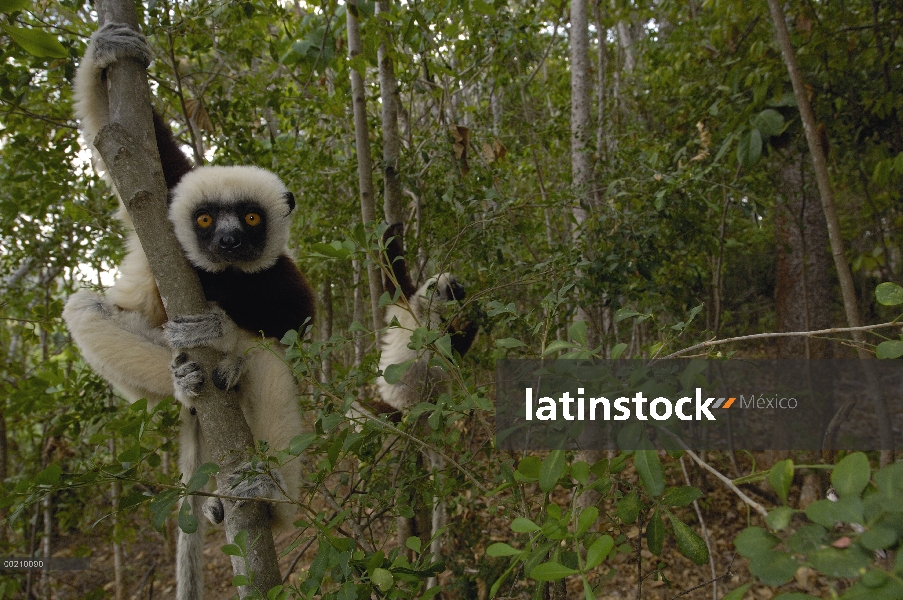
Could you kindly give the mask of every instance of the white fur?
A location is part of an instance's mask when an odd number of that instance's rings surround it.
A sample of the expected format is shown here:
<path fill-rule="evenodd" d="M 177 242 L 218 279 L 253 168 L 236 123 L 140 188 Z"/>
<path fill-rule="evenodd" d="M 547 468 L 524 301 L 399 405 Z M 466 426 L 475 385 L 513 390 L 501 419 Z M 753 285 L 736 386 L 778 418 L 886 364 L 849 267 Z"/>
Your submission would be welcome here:
<path fill-rule="evenodd" d="M 185 175 L 172 192 L 169 216 L 178 239 L 190 261 L 196 266 L 210 272 L 220 271 L 230 265 L 223 263 L 215 263 L 206 258 L 197 246 L 194 225 L 196 210 L 205 205 L 230 205 L 251 199 L 260 204 L 266 214 L 267 232 L 267 245 L 262 255 L 251 263 L 237 262 L 231 265 L 246 272 L 254 272 L 271 267 L 286 249 L 290 232 L 290 211 L 285 199 L 288 190 L 275 174 L 255 166 L 213 166 L 197 168 Z"/>
<path fill-rule="evenodd" d="M 427 350 L 414 350 L 408 346 L 413 330 L 424 326 L 434 330 L 441 325 L 441 310 L 445 302 L 453 299 L 446 295 L 447 286 L 454 280 L 449 273 L 443 273 L 428 279 L 408 302 L 408 307 L 401 298 L 398 303 L 387 306 L 385 320 L 390 325 L 397 318 L 398 326 L 389 328 L 382 338 L 382 351 L 379 363 L 380 370 L 384 371 L 389 365 L 405 363 L 410 360 L 416 360 L 396 384 L 390 384 L 381 376 L 375 381 L 382 401 L 398 410 L 405 410 L 420 402 L 430 399 L 438 382 L 446 380 L 446 373 L 438 367 L 428 367 L 432 353 Z"/>
<path fill-rule="evenodd" d="M 145 397 L 152 405 L 174 395 L 183 403 L 179 462 L 183 482 L 187 482 L 199 465 L 210 460 L 197 418 L 190 413 L 191 398 L 177 392 L 170 366 L 173 353 L 162 328 L 167 317 L 146 257 L 134 232 L 129 232 L 128 253 L 119 268 L 120 276 L 104 296 L 83 289 L 69 297 L 62 315 L 86 362 L 122 393 L 130 403 Z M 229 325 L 221 336 L 205 343 L 233 357 L 243 357 L 242 370 L 237 382 L 241 389 L 241 408 L 256 440 L 266 440 L 272 450 L 287 449 L 292 438 L 304 430 L 298 403 L 298 389 L 291 370 L 282 359 L 282 348 L 275 342 L 273 350 L 259 347 L 257 333 L 240 330 L 226 316 Z M 188 173 L 173 191 L 175 199 L 170 212 L 178 238 L 190 259 L 202 269 L 208 266 L 198 259 L 193 235 L 185 237 L 185 219 L 192 227 L 194 202 L 209 198 L 226 203 L 254 197 L 266 211 L 269 241 L 263 257 L 251 265 L 236 265 L 254 271 L 271 266 L 285 249 L 289 234 L 288 207 L 284 199 L 285 187 L 274 174 L 254 167 L 203 167 Z M 130 58 L 148 63 L 149 53 L 142 37 L 118 24 L 108 24 L 94 34 L 74 80 L 75 108 L 84 136 L 95 156 L 95 168 L 105 172 L 105 166 L 94 151 L 93 141 L 97 133 L 109 120 L 107 92 L 100 75 L 114 61 Z M 203 596 L 203 518 L 196 533 L 189 535 L 180 531 L 177 555 L 177 600 L 200 600 Z M 297 499 L 301 476 L 299 460 L 281 466 L 281 478 L 291 499 Z M 273 504 L 274 530 L 291 527 L 295 511 L 291 504 Z M 189 498 L 194 516 L 201 516 L 201 500 L 194 496 Z M 120 206 L 119 216 L 131 228 L 127 212 Z"/>

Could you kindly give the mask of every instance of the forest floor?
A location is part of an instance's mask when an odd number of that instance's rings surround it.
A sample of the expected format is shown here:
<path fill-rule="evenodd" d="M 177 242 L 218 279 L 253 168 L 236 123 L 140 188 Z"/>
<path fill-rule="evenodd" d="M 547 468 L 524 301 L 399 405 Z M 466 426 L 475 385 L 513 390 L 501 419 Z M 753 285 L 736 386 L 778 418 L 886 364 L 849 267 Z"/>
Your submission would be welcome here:
<path fill-rule="evenodd" d="M 700 505 L 712 545 L 717 592 L 714 596 L 712 565 L 697 566 L 678 552 L 673 536 L 667 536 L 662 557 L 653 557 L 643 545 L 642 555 L 644 580 L 641 595 L 637 595 L 636 552 L 611 556 L 590 579 L 601 599 L 684 600 L 720 599 L 730 591 L 753 580 L 746 559 L 736 555 L 732 540 L 747 524 L 762 525 L 763 519 L 750 511 L 734 494 L 699 468 L 690 471 L 691 481 L 704 492 Z M 455 514 L 450 514 L 445 549 L 448 570 L 440 576 L 446 600 L 483 600 L 497 577 L 507 568 L 507 559 L 486 558 L 484 549 L 496 541 L 512 541 L 508 519 L 487 511 L 475 502 L 472 510 L 458 508 Z M 146 511 L 138 511 L 129 517 L 132 535 L 122 543 L 124 555 L 123 574 L 124 598 L 140 600 L 175 597 L 174 545 L 149 526 Z M 116 598 L 112 549 L 107 535 L 80 532 L 61 536 L 54 540 L 55 556 L 90 553 L 90 571 L 52 572 L 52 598 L 61 600 L 104 598 Z M 233 597 L 231 561 L 219 550 L 225 542 L 222 527 L 209 530 L 204 554 L 206 599 L 215 600 Z M 805 592 L 821 598 L 830 597 L 830 582 L 809 569 L 800 568 L 794 581 L 774 590 L 756 581 L 744 598 L 748 600 L 768 600 L 783 592 Z M 279 561 L 283 575 L 292 566 L 289 583 L 297 582 L 316 554 L 316 542 L 308 547 L 304 543 Z M 509 578 L 498 592 L 496 598 L 529 599 L 535 584 L 521 575 L 516 579 Z M 777 500 L 765 485 L 745 485 L 745 491 L 764 506 L 774 506 Z M 683 485 L 679 463 L 667 459 L 666 470 L 674 485 Z M 580 578 L 570 578 L 565 598 L 584 598 Z M 679 510 L 678 515 L 700 533 L 698 520 L 691 506 Z M 277 539 L 277 551 L 288 547 L 294 539 L 286 533 Z M 797 506 L 801 487 L 798 480 L 791 492 L 791 503 Z M 633 543 L 639 532 L 635 524 L 624 532 Z M 602 502 L 600 513 L 614 514 L 614 504 Z M 660 562 L 664 579 L 651 575 Z M 396 545 L 390 534 L 384 548 Z M 387 531 L 393 526 L 390 520 L 383 521 Z M 306 547 L 305 555 L 296 561 L 298 554 Z"/>

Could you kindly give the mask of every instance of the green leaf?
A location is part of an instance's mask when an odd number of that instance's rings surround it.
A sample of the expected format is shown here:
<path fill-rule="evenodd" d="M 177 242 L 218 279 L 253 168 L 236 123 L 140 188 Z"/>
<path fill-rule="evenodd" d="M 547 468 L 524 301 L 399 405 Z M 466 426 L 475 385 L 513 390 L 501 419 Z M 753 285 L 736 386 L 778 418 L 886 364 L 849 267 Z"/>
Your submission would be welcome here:
<path fill-rule="evenodd" d="M 620 499 L 617 505 L 617 513 L 622 522 L 626 524 L 633 524 L 636 520 L 642 507 L 637 493 L 635 491 Z"/>
<path fill-rule="evenodd" d="M 782 585 L 792 579 L 797 570 L 800 565 L 791 554 L 784 552 L 768 551 L 753 557 L 750 561 L 749 567 L 751 572 L 762 580 L 766 585 L 775 586 Z"/>
<path fill-rule="evenodd" d="M 198 522 L 196 516 L 191 513 L 190 508 L 190 503 L 187 498 L 181 504 L 178 516 L 178 526 L 185 534 L 192 534 L 198 529 Z"/>
<path fill-rule="evenodd" d="M 764 110 L 751 118 L 752 125 L 764 135 L 769 137 L 778 135 L 782 133 L 784 128 L 784 118 L 778 111 L 769 108 Z"/>
<path fill-rule="evenodd" d="M 522 553 L 522 551 L 515 548 L 504 542 L 498 542 L 490 545 L 486 550 L 486 554 L 491 557 L 500 557 L 518 555 Z"/>
<path fill-rule="evenodd" d="M 657 453 L 654 449 L 647 449 L 643 450 L 637 450 L 634 455 L 634 464 L 645 488 L 649 495 L 655 497 L 661 495 L 665 484 L 662 466 Z"/>
<path fill-rule="evenodd" d="M 614 318 L 614 322 L 619 322 L 623 320 L 628 318 L 642 315 L 642 313 L 629 309 L 625 308 L 621 308 L 616 311 Z"/>
<path fill-rule="evenodd" d="M 295 436 L 290 440 L 288 451 L 294 456 L 298 456 L 307 449 L 316 438 L 318 436 L 314 433 L 306 433 Z"/>
<path fill-rule="evenodd" d="M 529 456 L 524 458 L 518 463 L 517 472 L 521 474 L 524 478 L 531 480 L 538 480 L 539 478 L 542 462 L 540 458 L 536 456 Z"/>
<path fill-rule="evenodd" d="M 587 344 L 587 322 L 582 320 L 577 320 L 568 327 L 568 338 L 585 347 Z"/>
<path fill-rule="evenodd" d="M 415 361 L 415 358 L 401 363 L 388 365 L 385 370 L 383 376 L 386 382 L 390 384 L 395 384 L 399 382 L 402 377 Z"/>
<path fill-rule="evenodd" d="M 820 600 L 819 598 L 805 593 L 795 592 L 781 594 L 773 599 L 776 600 Z M 727 598 L 723 599 L 727 600 Z"/>
<path fill-rule="evenodd" d="M 891 547 L 897 540 L 897 532 L 893 529 L 879 525 L 876 525 L 871 527 L 863 533 L 860 539 L 860 543 L 866 548 L 870 550 L 877 550 Z"/>
<path fill-rule="evenodd" d="M 733 590 L 722 598 L 722 600 L 742 600 L 746 593 L 750 588 L 752 584 L 746 584 L 742 586 Z"/>
<path fill-rule="evenodd" d="M 192 475 L 186 487 L 186 493 L 190 494 L 203 488 L 208 482 L 210 477 L 218 472 L 219 468 L 215 463 L 205 463 L 197 468 L 197 469 Z"/>
<path fill-rule="evenodd" d="M 240 574 L 233 577 L 230 584 L 234 587 L 237 587 L 250 585 L 250 579 L 245 575 Z"/>
<path fill-rule="evenodd" d="M 879 359 L 896 359 L 903 356 L 903 341 L 897 340 L 887 340 L 878 344 L 876 348 L 876 357 Z"/>
<path fill-rule="evenodd" d="M 600 511 L 594 506 L 589 506 L 581 512 L 578 519 L 576 535 L 580 536 L 587 532 L 590 529 L 597 519 Z"/>
<path fill-rule="evenodd" d="M 585 570 L 590 570 L 596 567 L 604 561 L 614 546 L 614 541 L 612 537 L 608 535 L 602 535 L 592 543 L 587 550 Z"/>
<path fill-rule="evenodd" d="M 37 485 L 48 485 L 50 486 L 59 484 L 62 473 L 60 465 L 56 463 L 53 463 L 46 468 L 35 475 L 33 482 Z"/>
<path fill-rule="evenodd" d="M 870 559 L 869 555 L 856 546 L 852 546 L 848 549 L 828 548 L 822 548 L 808 554 L 807 559 L 815 569 L 830 577 L 845 578 L 854 578 L 859 576 L 861 570 L 867 567 Z"/>
<path fill-rule="evenodd" d="M 668 514 L 678 546 L 682 554 L 691 559 L 695 564 L 700 565 L 705 564 L 709 559 L 709 552 L 705 541 L 688 526 L 672 514 Z"/>
<path fill-rule="evenodd" d="M 775 530 L 782 530 L 788 526 L 795 510 L 786 506 L 782 506 L 771 511 L 766 518 L 766 521 L 771 528 Z"/>
<path fill-rule="evenodd" d="M 405 546 L 413 551 L 418 554 L 420 553 L 422 543 L 419 537 L 415 536 L 411 536 L 406 539 Z"/>
<path fill-rule="evenodd" d="M 152 522 L 155 528 L 160 529 L 164 524 L 169 513 L 173 506 L 180 498 L 180 490 L 166 490 L 154 496 L 149 506 L 152 516 Z"/>
<path fill-rule="evenodd" d="M 371 580 L 376 585 L 378 589 L 384 593 L 390 590 L 394 584 L 394 577 L 390 571 L 382 568 L 375 568 L 371 576 Z"/>
<path fill-rule="evenodd" d="M 903 304 L 903 287 L 891 282 L 885 282 L 878 285 L 875 292 L 878 302 L 887 306 L 895 306 Z"/>
<path fill-rule="evenodd" d="M 540 530 L 541 528 L 536 523 L 531 520 L 526 518 L 518 517 L 513 520 L 511 524 L 511 529 L 516 533 L 528 533 Z"/>
<path fill-rule="evenodd" d="M 32 4 L 31 0 L 0 0 L 0 13 L 9 14 L 18 11 L 24 10 Z"/>
<path fill-rule="evenodd" d="M 689 505 L 703 495 L 701 491 L 697 488 L 689 486 L 681 486 L 669 488 L 662 497 L 661 501 L 665 506 L 674 507 L 680 507 Z"/>
<path fill-rule="evenodd" d="M 15 42 L 30 54 L 37 57 L 58 58 L 64 58 L 68 57 L 68 51 L 59 41 L 55 35 L 49 33 L 39 29 L 13 27 L 8 25 L 0 25 Z"/>
<path fill-rule="evenodd" d="M 839 497 L 860 496 L 870 480 L 871 470 L 868 459 L 863 452 L 855 452 L 846 457 L 836 466 L 831 474 L 831 481 L 835 488 Z"/>
<path fill-rule="evenodd" d="M 241 549 L 237 545 L 233 544 L 226 544 L 221 547 L 221 551 L 225 554 L 231 556 L 241 556 Z"/>
<path fill-rule="evenodd" d="M 740 139 L 738 150 L 738 160 L 741 166 L 745 168 L 749 168 L 755 164 L 761 156 L 762 144 L 761 134 L 758 129 L 753 128 L 752 130 L 745 133 Z"/>
<path fill-rule="evenodd" d="M 745 557 L 750 558 L 769 551 L 779 543 L 781 540 L 761 527 L 750 527 L 743 530 L 734 540 L 734 544 L 739 554 Z"/>
<path fill-rule="evenodd" d="M 441 354 L 447 358 L 452 359 L 453 357 L 450 334 L 446 334 L 435 341 L 435 345 Z"/>
<path fill-rule="evenodd" d="M 548 345 L 542 355 L 540 355 L 544 357 L 559 351 L 566 349 L 570 349 L 578 347 L 578 346 L 569 341 L 561 340 L 554 340 Z"/>
<path fill-rule="evenodd" d="M 577 573 L 579 571 L 564 566 L 555 562 L 547 562 L 536 566 L 530 572 L 528 576 L 538 581 L 555 581 Z"/>
<path fill-rule="evenodd" d="M 566 459 L 564 450 L 552 450 L 549 454 L 543 461 L 539 477 L 539 484 L 542 491 L 547 493 L 554 488 L 560 478 L 564 475 L 566 466 Z"/>
<path fill-rule="evenodd" d="M 647 525 L 646 532 L 646 538 L 649 549 L 654 555 L 661 556 L 665 532 L 664 523 L 658 509 L 656 509 Z"/>
<path fill-rule="evenodd" d="M 613 346 L 610 352 L 610 357 L 612 360 L 616 360 L 620 358 L 623 353 L 628 347 L 627 343 L 620 343 Z"/>
<path fill-rule="evenodd" d="M 794 475 L 794 465 L 792 459 L 787 459 L 780 461 L 773 466 L 769 473 L 768 478 L 769 482 L 778 494 L 782 501 L 786 503 L 788 493 L 792 484 Z"/>
<path fill-rule="evenodd" d="M 328 258 L 345 259 L 353 253 L 339 241 L 337 240 L 328 244 L 324 243 L 315 243 L 311 245 L 312 254 L 324 256 Z"/>
<path fill-rule="evenodd" d="M 501 339 L 498 339 L 495 341 L 496 347 L 501 348 L 507 348 L 507 349 L 526 346 L 523 342 L 514 338 L 505 338 Z"/>
<path fill-rule="evenodd" d="M 590 469 L 588 464 L 584 461 L 577 461 L 571 465 L 570 472 L 571 477 L 572 477 L 582 485 L 587 485 Z"/>

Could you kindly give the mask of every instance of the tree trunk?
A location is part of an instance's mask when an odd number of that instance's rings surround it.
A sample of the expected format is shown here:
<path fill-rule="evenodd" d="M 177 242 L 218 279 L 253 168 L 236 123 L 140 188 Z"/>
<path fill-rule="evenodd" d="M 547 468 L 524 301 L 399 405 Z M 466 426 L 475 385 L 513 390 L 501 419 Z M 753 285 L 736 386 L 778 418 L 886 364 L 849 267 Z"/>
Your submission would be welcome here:
<path fill-rule="evenodd" d="M 332 279 L 327 277 L 322 284 L 320 295 L 319 319 L 320 335 L 320 339 L 325 342 L 329 340 L 332 336 L 333 328 L 333 308 L 332 285 Z M 327 355 L 323 357 L 321 367 L 321 383 L 327 383 L 332 380 L 333 371 L 332 366 L 332 355 Z"/>
<path fill-rule="evenodd" d="M 808 153 L 799 148 L 777 156 L 778 165 L 773 175 L 776 190 L 784 193 L 776 199 L 774 217 L 776 257 L 776 309 L 777 331 L 782 332 L 826 329 L 832 326 L 830 301 L 832 294 L 831 260 L 828 248 L 827 230 L 823 211 L 819 202 Z M 830 358 L 834 355 L 829 341 L 807 337 L 785 337 L 777 342 L 778 358 Z"/>
<path fill-rule="evenodd" d="M 860 327 L 860 319 L 857 298 L 850 268 L 845 255 L 844 246 L 827 168 L 827 157 L 819 136 L 807 89 L 800 70 L 786 24 L 782 7 L 779 0 L 768 0 L 770 11 L 775 27 L 776 35 L 793 87 L 814 169 L 822 206 L 827 224 L 828 235 L 843 299 L 848 327 Z M 893 436 L 888 408 L 875 373 L 867 361 L 871 356 L 863 347 L 865 340 L 862 331 L 854 331 L 852 335 L 857 344 L 859 357 L 864 360 L 863 370 L 868 382 L 875 409 L 882 450 L 881 457 L 882 466 L 893 462 Z M 847 414 L 852 410 L 855 400 L 850 400 L 840 411 Z M 847 416 L 840 413 L 837 417 L 842 421 Z M 827 451 L 831 451 L 832 440 L 829 440 Z"/>
<path fill-rule="evenodd" d="M 366 101 L 363 75 L 353 66 L 350 70 L 353 112 L 362 220 L 364 224 L 376 221 L 372 164 L 366 110 Z M 368 271 L 373 330 L 378 332 L 383 326 L 382 312 L 379 306 L 379 299 L 383 292 L 381 275 L 374 262 L 368 266 Z M 346 13 L 349 57 L 352 60 L 361 54 L 362 48 L 358 18 L 359 11 L 357 0 L 348 0 Z M 377 346 L 380 337 L 377 332 Z"/>
<path fill-rule="evenodd" d="M 379 75 L 382 106 L 383 156 L 384 184 L 384 213 L 387 224 L 404 223 L 404 216 L 399 171 L 400 141 L 398 123 L 398 116 L 400 105 L 399 87 L 395 73 L 392 59 L 388 52 L 393 45 L 393 40 L 390 32 L 391 23 L 386 21 L 382 24 L 386 29 L 378 51 Z M 380 0 L 375 7 L 377 15 L 390 12 L 390 0 Z"/>
<path fill-rule="evenodd" d="M 197 276 L 182 252 L 167 216 L 167 188 L 163 178 L 152 123 L 151 104 L 146 72 L 136 61 L 121 61 L 108 68 L 110 122 L 96 137 L 95 146 L 105 161 L 109 173 L 134 225 L 154 275 L 169 316 L 199 314 L 207 311 L 207 304 Z M 229 477 L 239 465 L 250 461 L 256 443 L 241 411 L 236 393 L 217 390 L 209 375 L 194 405 L 212 457 L 221 466 L 216 480 L 220 489 L 228 489 Z M 247 531 L 249 543 L 245 560 L 232 560 L 235 573 L 252 577 L 255 587 L 264 592 L 281 583 L 267 506 L 259 502 L 235 503 L 224 499 L 226 538 L 231 543 L 239 531 Z M 138 28 L 135 3 L 124 0 L 97 1 L 97 11 L 100 22 L 122 22 Z M 211 373 L 220 358 L 212 347 L 186 350 L 189 359 L 200 364 L 205 373 Z M 243 597 L 253 592 L 248 585 L 238 590 Z"/>

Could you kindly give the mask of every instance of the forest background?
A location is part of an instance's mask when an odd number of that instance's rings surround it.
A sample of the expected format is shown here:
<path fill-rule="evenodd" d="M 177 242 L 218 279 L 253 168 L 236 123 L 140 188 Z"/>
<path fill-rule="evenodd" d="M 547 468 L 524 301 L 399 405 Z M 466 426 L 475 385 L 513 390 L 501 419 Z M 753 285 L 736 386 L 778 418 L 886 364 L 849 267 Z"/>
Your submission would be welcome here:
<path fill-rule="evenodd" d="M 559 452 L 524 458 L 492 448 L 494 365 L 500 357 L 661 357 L 710 339 L 770 332 L 809 331 L 893 320 L 896 286 L 877 302 L 878 283 L 903 283 L 901 238 L 903 6 L 888 1 L 789 1 L 780 5 L 815 119 L 809 141 L 767 2 L 520 2 L 461 0 L 396 3 L 282 2 L 153 2 L 138 7 L 156 58 L 149 71 L 156 101 L 197 163 L 256 164 L 276 171 L 300 200 L 291 240 L 298 264 L 318 291 L 318 318 L 307 342 L 294 342 L 292 355 L 317 432 L 302 441 L 311 474 L 311 505 L 287 551 L 304 566 L 286 582 L 297 595 L 414 597 L 437 568 L 416 539 L 405 554 L 394 549 L 394 516 L 406 516 L 416 497 L 447 496 L 455 524 L 447 536 L 443 582 L 447 597 L 670 597 L 705 583 L 686 597 L 823 597 L 902 598 L 903 564 L 892 550 L 902 537 L 900 468 L 889 454 L 840 454 L 837 467 L 800 468 L 822 457 L 626 453 L 595 459 Z M 57 574 L 0 573 L 0 596 L 81 597 L 142 593 L 171 579 L 165 556 L 158 566 L 126 559 L 145 536 L 156 536 L 179 493 L 158 499 L 177 480 L 171 451 L 177 411 L 130 409 L 82 362 L 60 318 L 62 303 L 79 286 L 106 286 L 124 252 L 113 196 L 91 167 L 71 109 L 71 80 L 97 19 L 88 3 L 0 0 L 0 162 L 2 328 L 0 332 L 0 475 L 3 485 L 0 555 L 25 556 L 112 548 L 115 572 L 90 583 Z M 416 449 L 380 453 L 387 432 L 375 425 L 356 426 L 344 415 L 351 400 L 373 398 L 382 306 L 374 225 L 403 220 L 409 263 L 416 278 L 451 269 L 469 290 L 461 312 L 481 320 L 482 332 L 466 357 L 446 356 L 452 384 L 448 394 L 408 415 L 403 430 L 454 458 L 439 478 L 400 465 Z M 855 357 L 854 347 L 889 359 L 903 355 L 898 338 L 835 335 L 746 340 L 695 351 L 772 358 Z M 825 154 L 843 249 L 830 239 L 811 152 Z M 835 514 L 804 494 L 825 488 L 830 477 L 847 512 Z M 423 331 L 417 344 L 443 356 L 442 332 Z M 725 473 L 748 492 L 742 497 L 703 466 Z M 352 95 L 358 83 L 367 110 L 354 119 Z M 349 13 L 360 26 L 360 47 L 347 35 Z M 866 523 L 865 532 L 832 527 L 850 521 Z M 704 523 L 729 519 L 743 521 L 707 531 Z M 599 494 L 589 506 L 579 498 L 587 488 Z"/>

